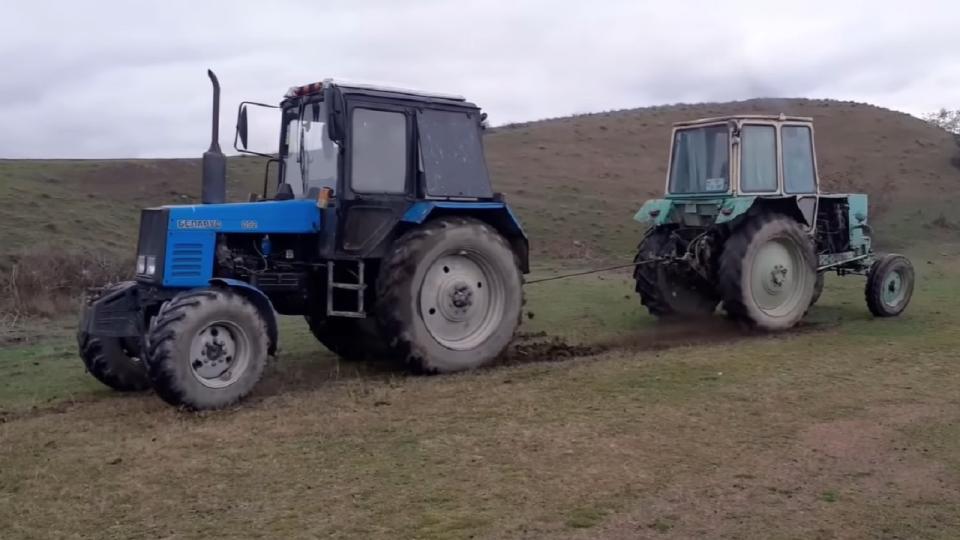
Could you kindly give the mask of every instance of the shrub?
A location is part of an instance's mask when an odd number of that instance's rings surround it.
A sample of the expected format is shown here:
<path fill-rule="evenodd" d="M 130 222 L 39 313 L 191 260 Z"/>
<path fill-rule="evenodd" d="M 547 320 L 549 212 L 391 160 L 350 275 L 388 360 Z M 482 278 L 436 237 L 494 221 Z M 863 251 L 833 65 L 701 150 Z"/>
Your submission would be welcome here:
<path fill-rule="evenodd" d="M 132 268 L 132 263 L 102 251 L 82 251 L 49 246 L 39 246 L 21 251 L 13 256 L 10 263 L 0 270 L 0 315 L 22 317 L 38 316 L 53 317 L 75 309 L 79 299 L 86 289 L 129 278 Z"/>

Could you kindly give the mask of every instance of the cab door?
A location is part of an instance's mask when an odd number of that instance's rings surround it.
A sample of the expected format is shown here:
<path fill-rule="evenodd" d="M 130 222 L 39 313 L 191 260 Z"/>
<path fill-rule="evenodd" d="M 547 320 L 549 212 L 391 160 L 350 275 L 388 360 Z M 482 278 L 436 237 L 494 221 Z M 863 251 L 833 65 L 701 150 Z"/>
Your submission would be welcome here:
<path fill-rule="evenodd" d="M 393 103 L 363 100 L 348 102 L 346 123 L 346 147 L 344 169 L 344 192 L 341 201 L 339 221 L 338 248 L 342 255 L 361 258 L 379 256 L 385 239 L 391 234 L 412 201 L 415 159 L 414 115 L 412 109 Z"/>
<path fill-rule="evenodd" d="M 797 196 L 798 205 L 805 219 L 813 230 L 816 226 L 816 218 L 819 201 L 818 178 L 814 153 L 812 128 L 806 124 L 787 124 L 781 126 L 780 131 L 782 154 L 783 182 L 784 194 Z"/>

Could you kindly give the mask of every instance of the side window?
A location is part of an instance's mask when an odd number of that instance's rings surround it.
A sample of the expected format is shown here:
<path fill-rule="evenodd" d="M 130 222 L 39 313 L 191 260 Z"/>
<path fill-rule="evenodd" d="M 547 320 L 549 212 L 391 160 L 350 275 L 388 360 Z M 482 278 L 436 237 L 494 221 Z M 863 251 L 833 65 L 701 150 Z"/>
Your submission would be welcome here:
<path fill-rule="evenodd" d="M 783 150 L 783 163 L 784 185 L 786 193 L 816 193 L 816 187 L 811 132 L 808 126 L 782 126 L 781 131 Z"/>
<path fill-rule="evenodd" d="M 405 190 L 408 154 L 406 117 L 403 113 L 357 108 L 352 112 L 352 143 L 351 156 L 352 186 L 355 191 L 367 193 L 403 193 Z"/>
<path fill-rule="evenodd" d="M 776 131 L 774 126 L 758 125 L 744 125 L 741 131 L 741 157 L 740 190 L 744 192 L 769 192 L 777 190 L 777 164 Z"/>

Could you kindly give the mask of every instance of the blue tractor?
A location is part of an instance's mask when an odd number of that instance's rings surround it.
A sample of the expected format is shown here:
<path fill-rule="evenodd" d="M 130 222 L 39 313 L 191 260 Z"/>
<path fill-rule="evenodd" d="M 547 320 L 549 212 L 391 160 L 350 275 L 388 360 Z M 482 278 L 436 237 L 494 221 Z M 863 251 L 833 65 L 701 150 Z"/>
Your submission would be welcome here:
<path fill-rule="evenodd" d="M 210 71 L 214 92 L 213 137 L 203 161 L 202 204 L 142 209 L 135 280 L 109 286 L 91 295 L 84 307 L 78 332 L 79 352 L 90 374 L 117 391 L 152 389 L 169 404 L 194 409 L 223 408 L 243 398 L 254 388 L 279 343 L 277 314 L 304 316 L 316 338 L 333 352 L 350 361 L 374 357 L 398 360 L 418 372 L 443 373 L 475 368 L 491 362 L 507 347 L 519 323 L 523 302 L 522 275 L 528 272 L 528 241 L 519 222 L 501 195 L 492 191 L 481 140 L 485 114 L 463 97 L 326 81 L 290 89 L 277 108 L 281 119 L 278 154 L 267 155 L 277 174 L 275 194 L 252 195 L 249 202 L 226 203 L 226 160 L 218 145 L 219 83 Z M 247 109 L 263 104 L 243 102 L 239 109 L 234 148 L 247 153 Z"/>

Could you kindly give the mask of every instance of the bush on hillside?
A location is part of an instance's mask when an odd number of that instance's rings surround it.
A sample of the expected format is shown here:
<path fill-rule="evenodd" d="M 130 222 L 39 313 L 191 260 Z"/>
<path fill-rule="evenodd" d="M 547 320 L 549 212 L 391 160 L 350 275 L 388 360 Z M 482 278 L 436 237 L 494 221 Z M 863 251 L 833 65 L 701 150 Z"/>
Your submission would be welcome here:
<path fill-rule="evenodd" d="M 929 113 L 923 116 L 924 120 L 933 125 L 954 134 L 960 135 L 960 109 L 956 110 L 949 110 L 945 108 L 941 108 L 940 110 L 934 113 Z"/>
<path fill-rule="evenodd" d="M 932 125 L 940 128 L 953 134 L 957 146 L 960 147 L 960 109 L 956 110 L 949 110 L 945 108 L 941 108 L 940 110 L 934 113 L 929 113 L 923 116 L 923 119 Z M 951 162 L 955 167 L 960 168 L 960 150 L 958 150 L 958 154 L 951 159 Z"/>
<path fill-rule="evenodd" d="M 133 264 L 103 252 L 67 250 L 51 246 L 38 246 L 15 254 L 10 263 L 0 270 L 0 314 L 8 318 L 34 316 L 53 317 L 76 311 L 79 299 L 86 289 L 129 278 Z"/>

